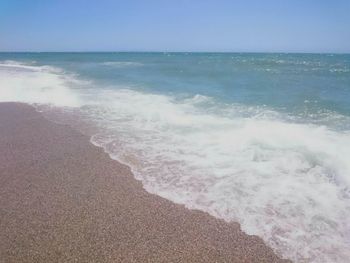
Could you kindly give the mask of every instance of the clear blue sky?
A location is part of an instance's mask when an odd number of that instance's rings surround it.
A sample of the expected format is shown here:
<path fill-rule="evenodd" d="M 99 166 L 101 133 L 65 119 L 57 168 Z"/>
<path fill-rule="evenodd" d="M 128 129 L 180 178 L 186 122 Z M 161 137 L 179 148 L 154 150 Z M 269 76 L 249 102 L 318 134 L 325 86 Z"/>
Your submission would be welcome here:
<path fill-rule="evenodd" d="M 350 52 L 350 0 L 230 0 L 120 0 L 0 0 L 0 51 L 206 51 L 309 52 Z"/>

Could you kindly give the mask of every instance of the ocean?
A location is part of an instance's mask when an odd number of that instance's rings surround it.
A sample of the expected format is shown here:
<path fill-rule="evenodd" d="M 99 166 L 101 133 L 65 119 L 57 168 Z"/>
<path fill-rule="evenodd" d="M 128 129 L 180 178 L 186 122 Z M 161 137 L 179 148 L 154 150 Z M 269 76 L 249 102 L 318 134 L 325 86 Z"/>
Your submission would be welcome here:
<path fill-rule="evenodd" d="M 146 190 L 193 209 L 203 210 L 216 217 L 229 221 L 238 221 L 246 233 L 259 236 L 279 254 L 296 262 L 348 262 L 350 253 L 350 54 L 210 53 L 114 53 L 0 53 L 0 101 L 16 101 L 30 103 L 52 120 L 67 123 L 90 135 L 92 143 L 104 149 L 112 158 L 130 166 L 136 178 L 141 181 Z"/>

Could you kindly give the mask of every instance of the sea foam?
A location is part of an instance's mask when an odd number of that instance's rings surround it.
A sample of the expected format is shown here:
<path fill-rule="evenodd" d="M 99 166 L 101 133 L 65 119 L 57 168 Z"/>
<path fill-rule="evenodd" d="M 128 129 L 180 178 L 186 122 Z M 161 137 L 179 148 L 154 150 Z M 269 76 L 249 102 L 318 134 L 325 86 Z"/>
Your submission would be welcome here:
<path fill-rule="evenodd" d="M 244 231 L 260 236 L 281 254 L 298 262 L 344 262 L 349 256 L 349 226 L 350 207 L 349 203 L 350 167 L 350 133 L 335 131 L 319 125 L 290 123 L 280 119 L 270 119 L 271 114 L 259 114 L 248 117 L 239 117 L 239 112 L 229 117 L 205 112 L 197 106 L 198 98 L 181 102 L 176 101 L 169 97 L 126 90 L 120 90 L 101 94 L 105 107 L 88 109 L 93 119 L 100 117 L 99 124 L 103 131 L 91 138 L 96 145 L 102 146 L 114 158 L 130 165 L 147 190 L 189 207 L 204 210 L 217 217 L 230 221 L 234 220 L 240 222 Z"/>
<path fill-rule="evenodd" d="M 47 103 L 59 106 L 79 106 L 79 98 L 69 86 L 77 85 L 79 81 L 68 74 L 64 74 L 61 69 L 49 66 L 35 66 L 34 63 L 23 63 L 15 61 L 4 61 L 0 63 L 0 101 L 4 102 L 11 101 L 33 103 Z"/>

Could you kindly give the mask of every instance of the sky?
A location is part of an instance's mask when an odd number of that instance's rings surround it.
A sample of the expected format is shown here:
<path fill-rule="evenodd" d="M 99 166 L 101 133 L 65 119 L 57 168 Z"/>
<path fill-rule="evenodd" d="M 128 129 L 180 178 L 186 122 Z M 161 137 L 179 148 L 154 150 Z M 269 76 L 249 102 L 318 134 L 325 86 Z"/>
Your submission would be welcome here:
<path fill-rule="evenodd" d="M 107 0 L 0 0 L 0 51 L 186 51 L 251 52 L 302 52 L 325 53 L 350 53 L 350 0 L 212 0 Z"/>

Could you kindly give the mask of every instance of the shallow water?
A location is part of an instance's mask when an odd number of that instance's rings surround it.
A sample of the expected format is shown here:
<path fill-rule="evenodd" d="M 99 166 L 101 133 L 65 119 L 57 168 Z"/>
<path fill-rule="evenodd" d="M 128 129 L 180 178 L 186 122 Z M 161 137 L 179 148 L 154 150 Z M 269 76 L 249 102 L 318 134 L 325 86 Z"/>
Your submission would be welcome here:
<path fill-rule="evenodd" d="M 346 262 L 350 256 L 350 140 L 350 55 L 285 54 L 185 53 L 0 53 L 0 101 L 20 101 L 34 103 L 41 111 L 55 111 L 94 125 L 98 128 L 91 138 L 92 143 L 102 147 L 114 158 L 131 166 L 136 177 L 142 181 L 145 189 L 191 208 L 201 209 L 226 220 L 240 222 L 244 231 L 261 237 L 280 254 L 297 262 Z"/>

